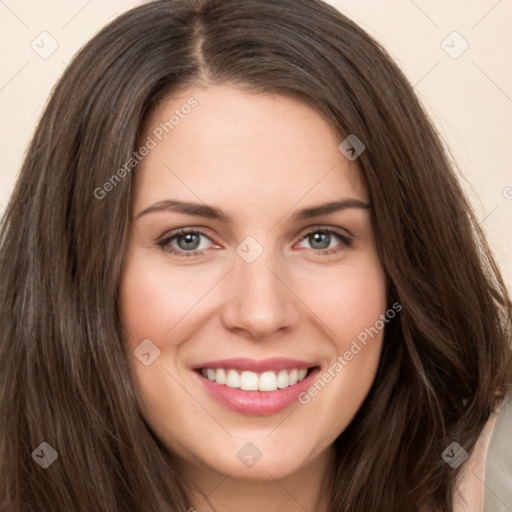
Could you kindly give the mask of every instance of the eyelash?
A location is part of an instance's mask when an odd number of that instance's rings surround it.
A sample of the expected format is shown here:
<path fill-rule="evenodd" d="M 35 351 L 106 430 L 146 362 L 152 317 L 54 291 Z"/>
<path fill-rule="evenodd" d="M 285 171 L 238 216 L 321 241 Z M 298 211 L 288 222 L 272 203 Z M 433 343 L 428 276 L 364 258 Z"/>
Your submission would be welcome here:
<path fill-rule="evenodd" d="M 171 241 L 187 234 L 198 234 L 210 239 L 210 238 L 205 232 L 200 229 L 195 228 L 193 229 L 183 228 L 166 237 L 157 243 L 164 251 L 179 257 L 189 257 L 202 255 L 202 250 L 191 251 L 177 250 L 170 245 Z M 299 241 L 302 241 L 314 233 L 327 233 L 331 235 L 335 235 L 341 242 L 342 248 L 329 248 L 317 250 L 313 249 L 316 255 L 323 256 L 336 253 L 351 246 L 352 242 L 351 238 L 350 238 L 339 231 L 332 228 L 324 227 L 326 228 L 317 228 L 304 233 L 301 237 Z"/>

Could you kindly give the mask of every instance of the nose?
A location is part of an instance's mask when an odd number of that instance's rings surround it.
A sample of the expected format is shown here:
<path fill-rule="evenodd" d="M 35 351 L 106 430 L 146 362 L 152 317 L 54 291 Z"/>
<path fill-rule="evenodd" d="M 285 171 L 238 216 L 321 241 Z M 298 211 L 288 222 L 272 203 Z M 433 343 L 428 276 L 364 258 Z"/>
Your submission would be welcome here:
<path fill-rule="evenodd" d="M 226 302 L 222 311 L 222 320 L 225 327 L 230 330 L 238 332 L 258 340 L 263 340 L 268 338 L 279 331 L 291 331 L 298 323 L 300 319 L 300 300 L 294 293 L 290 278 L 283 264 L 279 264 L 264 251 L 262 255 L 251 263 L 246 262 L 243 258 L 236 256 L 234 267 L 225 283 L 225 292 Z"/>

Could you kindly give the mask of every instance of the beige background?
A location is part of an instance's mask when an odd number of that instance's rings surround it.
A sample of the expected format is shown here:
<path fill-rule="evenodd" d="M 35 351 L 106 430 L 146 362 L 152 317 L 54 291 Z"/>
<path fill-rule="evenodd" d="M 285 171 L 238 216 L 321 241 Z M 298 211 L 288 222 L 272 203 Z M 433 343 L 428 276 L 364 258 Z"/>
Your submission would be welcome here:
<path fill-rule="evenodd" d="M 334 5 L 349 16 L 383 44 L 405 72 L 436 123 L 462 172 L 465 185 L 503 271 L 508 286 L 512 290 L 512 222 L 512 67 L 510 63 L 512 52 L 512 0 L 434 0 L 329 0 Z M 71 0 L 64 1 L 0 0 L 0 116 L 0 150 L 3 158 L 0 175 L 0 216 L 7 202 L 19 170 L 25 149 L 52 88 L 77 50 L 105 24 L 121 12 L 142 2 L 134 0 Z M 58 48 L 44 59 L 38 53 L 49 52 L 56 43 Z M 467 51 L 457 55 L 468 44 Z"/>

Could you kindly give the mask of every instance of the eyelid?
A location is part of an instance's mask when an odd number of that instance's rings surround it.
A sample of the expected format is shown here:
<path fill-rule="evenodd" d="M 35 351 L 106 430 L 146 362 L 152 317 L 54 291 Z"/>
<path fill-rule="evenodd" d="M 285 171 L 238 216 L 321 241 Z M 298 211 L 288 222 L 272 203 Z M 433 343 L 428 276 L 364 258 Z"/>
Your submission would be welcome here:
<path fill-rule="evenodd" d="M 312 232 L 321 231 L 325 231 L 333 233 L 343 237 L 352 239 L 354 236 L 349 230 L 340 227 L 329 225 L 318 224 L 314 224 L 302 229 L 298 236 L 301 240 L 304 236 L 309 234 Z"/>
<path fill-rule="evenodd" d="M 345 248 L 352 246 L 353 237 L 348 231 L 338 227 L 317 225 L 306 227 L 299 236 L 298 244 L 304 240 L 310 235 L 314 233 L 321 232 L 328 233 L 335 236 L 340 240 L 343 247 L 339 248 L 311 249 L 309 249 L 320 255 L 325 255 L 341 252 Z M 344 230 L 347 234 L 343 234 Z"/>
<path fill-rule="evenodd" d="M 209 240 L 213 245 L 217 245 L 215 241 L 207 234 L 203 228 L 195 227 L 184 227 L 167 232 L 158 239 L 157 243 L 161 248 L 164 251 L 177 256 L 181 257 L 202 256 L 205 249 L 190 251 L 185 251 L 176 249 L 170 245 L 171 240 L 178 238 L 187 234 L 197 234 L 203 236 Z M 171 247 L 167 249 L 166 247 Z"/>

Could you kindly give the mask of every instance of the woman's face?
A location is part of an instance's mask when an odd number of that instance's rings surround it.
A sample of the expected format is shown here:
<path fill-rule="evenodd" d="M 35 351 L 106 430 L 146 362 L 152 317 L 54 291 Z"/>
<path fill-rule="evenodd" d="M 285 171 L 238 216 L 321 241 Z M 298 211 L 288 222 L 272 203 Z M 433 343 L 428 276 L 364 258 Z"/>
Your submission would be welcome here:
<path fill-rule="evenodd" d="M 378 254 L 370 220 L 369 197 L 356 162 L 349 161 L 337 147 L 342 142 L 330 125 L 310 107 L 281 95 L 247 93 L 227 85 L 211 85 L 205 89 L 189 88 L 160 105 L 146 120 L 141 141 L 149 149 L 136 169 L 132 227 L 120 287 L 120 310 L 127 353 L 140 389 L 141 413 L 163 443 L 193 467 L 202 466 L 228 475 L 252 478 L 284 477 L 321 458 L 358 411 L 374 380 L 381 350 L 386 302 L 385 278 Z"/>

